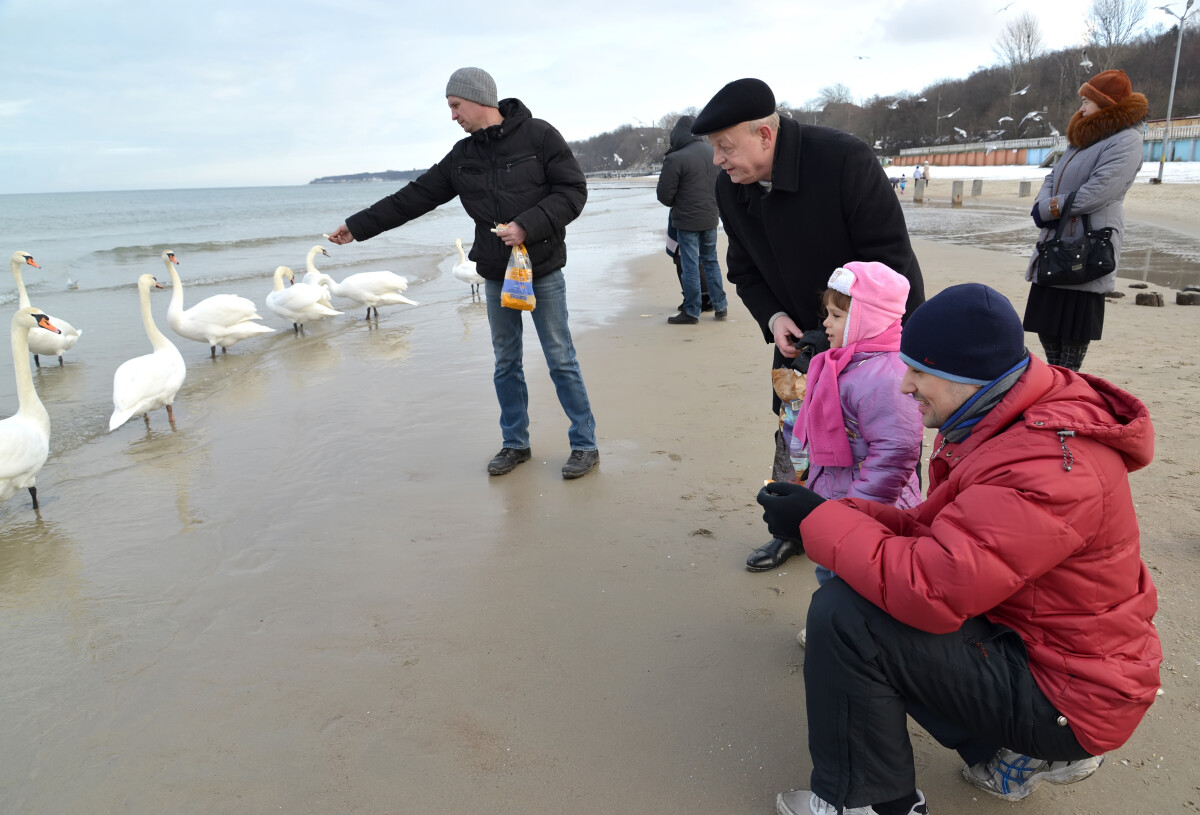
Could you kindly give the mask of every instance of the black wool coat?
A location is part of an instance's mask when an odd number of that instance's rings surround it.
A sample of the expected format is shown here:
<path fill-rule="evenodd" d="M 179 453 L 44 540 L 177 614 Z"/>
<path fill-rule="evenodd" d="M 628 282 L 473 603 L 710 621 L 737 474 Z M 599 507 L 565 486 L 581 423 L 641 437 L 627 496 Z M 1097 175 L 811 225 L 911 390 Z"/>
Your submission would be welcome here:
<path fill-rule="evenodd" d="M 469 255 L 483 278 L 502 281 L 511 251 L 491 230 L 500 223 L 517 222 L 527 233 L 526 245 L 535 278 L 563 267 L 566 262 L 565 226 L 579 216 L 587 199 L 586 177 L 561 134 L 550 124 L 534 117 L 518 99 L 510 98 L 498 102 L 503 123 L 477 131 L 459 141 L 439 163 L 400 190 L 345 220 L 355 240 L 366 240 L 427 213 L 458 196 L 466 212 L 476 223 L 474 242 Z"/>
<path fill-rule="evenodd" d="M 923 279 L 909 237 L 900 203 L 876 157 L 864 142 L 842 131 L 781 119 L 769 193 L 761 184 L 738 185 L 722 171 L 716 185 L 718 207 L 728 239 L 727 276 L 759 325 L 768 344 L 774 340 L 768 325 L 772 315 L 784 311 L 805 331 L 821 327 L 821 297 L 832 271 L 850 261 L 880 261 L 910 280 L 906 316 L 924 301 Z M 776 351 L 776 366 L 782 357 Z"/>
<path fill-rule="evenodd" d="M 677 230 L 702 231 L 717 227 L 719 218 L 715 195 L 715 184 L 720 171 L 713 162 L 714 151 L 704 138 L 690 134 L 694 117 L 684 115 L 675 125 L 670 135 L 670 148 L 664 159 L 655 193 L 660 203 L 671 208 L 671 220 Z"/>

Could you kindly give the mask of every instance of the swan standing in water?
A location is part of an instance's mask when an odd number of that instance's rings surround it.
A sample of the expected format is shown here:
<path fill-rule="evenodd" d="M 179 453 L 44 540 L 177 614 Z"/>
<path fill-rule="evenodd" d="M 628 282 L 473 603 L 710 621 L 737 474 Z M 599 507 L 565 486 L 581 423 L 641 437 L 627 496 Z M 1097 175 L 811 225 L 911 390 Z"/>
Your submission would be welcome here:
<path fill-rule="evenodd" d="M 268 308 L 276 314 L 292 322 L 294 332 L 299 333 L 305 323 L 318 321 L 327 317 L 342 314 L 323 303 L 328 297 L 328 292 L 320 286 L 303 283 L 295 283 L 295 276 L 293 270 L 285 266 L 278 266 L 274 274 L 274 289 L 267 295 L 266 302 Z M 285 276 L 294 283 L 291 287 L 285 288 L 283 282 Z"/>
<path fill-rule="evenodd" d="M 28 340 L 29 349 L 34 355 L 35 365 L 40 368 L 40 355 L 57 356 L 61 367 L 63 363 L 63 354 L 74 346 L 82 332 L 60 318 L 50 317 L 51 323 L 57 327 L 58 333 L 45 330 L 38 325 L 30 329 Z M 30 302 L 24 285 L 20 267 L 24 264 L 41 269 L 28 252 L 17 251 L 10 257 L 10 266 L 18 291 L 20 309 L 30 307 Z"/>
<path fill-rule="evenodd" d="M 186 366 L 182 356 L 173 343 L 157 328 L 152 315 L 149 292 L 151 287 L 162 288 L 153 275 L 143 274 L 137 279 L 143 325 L 154 352 L 121 363 L 114 376 L 113 399 L 115 408 L 109 423 L 110 431 L 115 430 L 132 416 L 142 413 L 149 429 L 149 411 L 165 406 L 171 427 L 175 427 L 172 403 L 186 376 Z"/>
<path fill-rule="evenodd" d="M 175 267 L 178 261 L 172 251 L 168 250 L 160 255 L 172 279 L 173 291 L 168 313 L 168 322 L 173 331 L 181 337 L 209 344 L 211 358 L 215 359 L 217 346 L 222 347 L 222 353 L 241 340 L 267 333 L 273 333 L 274 329 L 253 321 L 261 319 L 254 302 L 244 297 L 230 294 L 218 294 L 204 299 L 187 309 L 183 307 L 183 286 Z"/>
<path fill-rule="evenodd" d="M 367 320 L 373 311 L 378 318 L 378 306 L 403 304 L 416 305 L 420 304 L 400 294 L 408 288 L 407 279 L 390 271 L 360 272 L 349 276 L 339 283 L 327 275 L 323 275 L 335 296 L 352 300 L 367 308 Z"/>
<path fill-rule="evenodd" d="M 458 279 L 471 285 L 472 296 L 476 298 L 479 294 L 479 286 L 486 281 L 479 275 L 474 261 L 469 261 L 463 248 L 461 239 L 456 239 L 455 243 L 461 258 L 460 262 L 453 267 L 452 274 Z"/>
<path fill-rule="evenodd" d="M 6 500 L 20 489 L 28 489 L 34 510 L 38 508 L 35 478 L 47 459 L 49 450 L 50 418 L 35 390 L 29 360 L 28 336 L 35 327 L 53 333 L 57 330 L 48 317 L 33 307 L 22 307 L 11 320 L 11 342 L 19 407 L 14 415 L 0 422 L 0 500 Z"/>
<path fill-rule="evenodd" d="M 326 292 L 325 298 L 320 302 L 327 307 L 332 308 L 332 289 L 330 285 L 332 278 L 318 270 L 315 265 L 315 258 L 318 253 L 328 257 L 329 253 L 320 245 L 314 245 L 308 252 L 306 258 L 306 272 L 301 282 L 307 284 L 316 286 Z"/>

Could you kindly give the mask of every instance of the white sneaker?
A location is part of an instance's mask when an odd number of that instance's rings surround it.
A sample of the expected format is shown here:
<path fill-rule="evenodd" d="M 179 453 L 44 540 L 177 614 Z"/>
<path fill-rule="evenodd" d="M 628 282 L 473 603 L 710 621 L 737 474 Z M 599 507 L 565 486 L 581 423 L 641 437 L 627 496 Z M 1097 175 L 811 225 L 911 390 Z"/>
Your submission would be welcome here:
<path fill-rule="evenodd" d="M 1096 772 L 1103 762 L 1103 755 L 1080 760 L 1049 762 L 1001 748 L 989 761 L 971 766 L 964 766 L 962 770 L 963 778 L 973 785 L 991 794 L 1009 801 L 1021 800 L 1030 795 L 1043 780 L 1056 784 L 1069 784 L 1086 779 Z"/>
<path fill-rule="evenodd" d="M 777 795 L 777 815 L 837 815 L 837 808 L 814 793 L 807 790 L 794 790 Z M 924 795 L 920 790 L 915 790 L 919 800 L 910 808 L 908 815 L 928 815 L 928 809 Z M 878 815 L 876 810 L 871 806 L 846 808 L 841 811 L 846 815 Z"/>

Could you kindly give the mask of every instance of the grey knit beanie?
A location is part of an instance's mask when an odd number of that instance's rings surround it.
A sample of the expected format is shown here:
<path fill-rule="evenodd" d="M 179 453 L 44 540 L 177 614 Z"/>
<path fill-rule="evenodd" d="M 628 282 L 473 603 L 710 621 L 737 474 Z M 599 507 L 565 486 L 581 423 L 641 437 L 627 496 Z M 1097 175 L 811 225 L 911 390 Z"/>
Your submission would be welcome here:
<path fill-rule="evenodd" d="M 479 68 L 471 67 L 457 69 L 451 76 L 446 89 L 446 97 L 454 96 L 486 106 L 494 108 L 498 107 L 497 91 L 494 79 L 485 71 Z"/>

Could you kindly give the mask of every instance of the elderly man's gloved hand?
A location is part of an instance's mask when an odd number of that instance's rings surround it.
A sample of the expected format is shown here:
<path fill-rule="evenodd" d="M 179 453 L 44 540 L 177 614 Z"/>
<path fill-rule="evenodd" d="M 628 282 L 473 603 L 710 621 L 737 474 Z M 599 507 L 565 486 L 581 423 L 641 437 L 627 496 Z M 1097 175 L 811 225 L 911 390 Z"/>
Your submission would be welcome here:
<path fill-rule="evenodd" d="M 766 484 L 758 493 L 757 502 L 765 508 L 763 517 L 771 534 L 780 538 L 799 539 L 799 524 L 825 500 L 813 491 L 797 484 L 777 481 Z"/>

